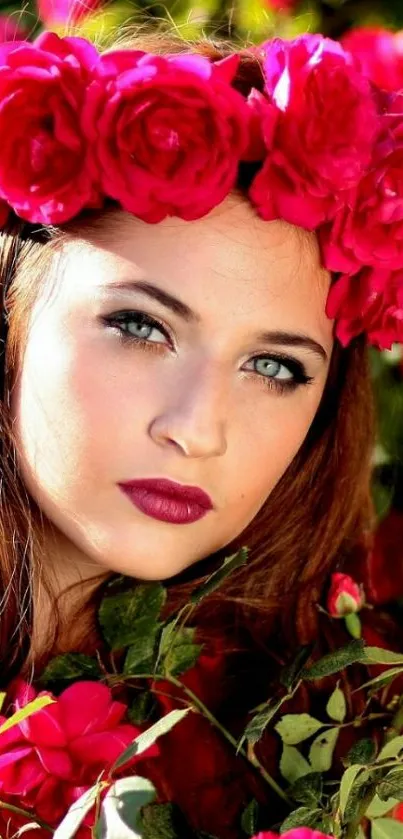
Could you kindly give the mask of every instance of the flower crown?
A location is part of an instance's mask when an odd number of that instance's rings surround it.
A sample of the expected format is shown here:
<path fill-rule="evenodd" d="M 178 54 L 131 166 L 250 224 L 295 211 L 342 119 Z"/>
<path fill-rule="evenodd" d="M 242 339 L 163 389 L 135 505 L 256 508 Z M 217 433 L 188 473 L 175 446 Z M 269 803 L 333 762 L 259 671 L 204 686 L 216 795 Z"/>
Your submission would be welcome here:
<path fill-rule="evenodd" d="M 87 39 L 44 32 L 32 43 L 22 41 L 0 45 L 0 226 L 6 224 L 10 211 L 31 223 L 61 225 L 87 209 L 101 208 L 106 198 L 116 200 L 123 209 L 152 224 L 172 215 L 189 221 L 203 216 L 220 203 L 236 184 L 241 163 L 253 163 L 254 174 L 247 194 L 264 220 L 280 219 L 318 233 L 324 267 L 336 274 L 325 309 L 329 317 L 336 319 L 336 334 L 344 347 L 354 337 L 366 331 L 369 341 L 381 348 L 390 348 L 393 342 L 403 342 L 403 94 L 383 92 L 372 85 L 341 45 L 320 35 L 305 35 L 289 41 L 274 39 L 247 51 L 260 61 L 264 78 L 263 93 L 253 88 L 247 97 L 232 86 L 241 56 L 240 52 L 213 63 L 203 56 L 187 53 L 159 55 L 137 50 L 116 50 L 101 55 Z"/>

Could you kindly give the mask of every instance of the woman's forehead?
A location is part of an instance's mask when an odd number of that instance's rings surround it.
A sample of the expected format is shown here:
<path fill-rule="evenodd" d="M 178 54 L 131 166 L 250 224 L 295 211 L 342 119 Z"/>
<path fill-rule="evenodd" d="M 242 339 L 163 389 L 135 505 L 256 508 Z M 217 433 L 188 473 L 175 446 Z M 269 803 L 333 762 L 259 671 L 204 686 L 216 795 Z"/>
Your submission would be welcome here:
<path fill-rule="evenodd" d="M 95 294 L 113 294 L 116 286 L 140 280 L 151 282 L 178 297 L 208 320 L 212 313 L 232 317 L 257 318 L 258 314 L 278 323 L 278 328 L 284 328 L 286 319 L 294 330 L 301 321 L 322 333 L 316 337 L 328 340 L 332 330 L 325 312 L 326 300 L 330 283 L 329 275 L 321 266 L 316 236 L 280 221 L 267 222 L 257 217 L 246 200 L 232 195 L 209 215 L 190 223 L 173 217 L 156 224 L 148 224 L 122 211 L 107 214 L 102 223 L 92 230 L 69 238 L 65 249 L 64 284 L 66 291 L 80 298 Z"/>

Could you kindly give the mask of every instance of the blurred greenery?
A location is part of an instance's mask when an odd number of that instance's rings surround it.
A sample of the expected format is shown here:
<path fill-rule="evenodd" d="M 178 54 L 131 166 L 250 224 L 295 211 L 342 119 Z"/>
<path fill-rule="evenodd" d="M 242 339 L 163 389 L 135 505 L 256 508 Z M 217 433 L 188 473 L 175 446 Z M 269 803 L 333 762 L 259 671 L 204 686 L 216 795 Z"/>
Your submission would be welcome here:
<path fill-rule="evenodd" d="M 275 33 L 288 38 L 305 31 L 319 31 L 337 39 L 349 29 L 358 25 L 380 25 L 395 29 L 403 27 L 403 0 L 160 0 L 98 0 L 98 10 L 81 21 L 80 28 L 86 34 L 95 34 L 98 40 L 107 40 L 110 30 L 153 19 L 170 20 L 187 37 L 197 36 L 201 32 L 220 35 L 255 42 Z M 0 14 L 12 15 L 15 21 L 25 25 L 32 35 L 41 27 L 39 8 L 42 0 L 27 0 L 23 3 L 0 0 Z M 77 7 L 93 6 L 94 2 L 90 0 L 44 0 L 42 8 L 55 10 L 54 19 L 59 18 L 63 8 L 65 22 L 75 20 Z"/>

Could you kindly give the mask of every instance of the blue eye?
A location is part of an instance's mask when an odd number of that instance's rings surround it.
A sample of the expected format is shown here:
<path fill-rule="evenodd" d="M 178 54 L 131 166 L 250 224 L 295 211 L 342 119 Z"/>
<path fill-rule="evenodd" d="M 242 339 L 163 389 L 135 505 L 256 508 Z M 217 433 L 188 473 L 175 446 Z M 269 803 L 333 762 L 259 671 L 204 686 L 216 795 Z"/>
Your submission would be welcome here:
<path fill-rule="evenodd" d="M 126 310 L 102 317 L 102 321 L 110 328 L 118 332 L 120 340 L 128 345 L 135 345 L 140 346 L 147 350 L 159 351 L 161 347 L 168 345 L 172 349 L 174 344 L 167 330 L 160 322 L 141 311 Z M 279 393 L 290 393 L 302 385 L 306 385 L 314 380 L 308 376 L 302 363 L 294 359 L 274 354 L 252 357 L 248 363 L 253 365 L 251 371 L 253 378 L 264 384 L 271 391 L 275 391 Z"/>
<path fill-rule="evenodd" d="M 298 387 L 309 384 L 314 379 L 308 376 L 304 366 L 298 360 L 276 355 L 261 355 L 250 359 L 256 374 L 271 391 L 275 390 L 279 393 L 285 393 L 295 391 Z"/>
<path fill-rule="evenodd" d="M 252 361 L 256 362 L 256 371 L 264 376 L 280 380 L 287 381 L 293 380 L 293 374 L 289 368 L 278 360 L 274 358 L 267 357 L 257 357 Z M 261 368 L 258 367 L 259 363 L 261 364 Z"/>
<path fill-rule="evenodd" d="M 166 344 L 167 341 L 171 343 L 169 335 L 159 322 L 142 312 L 128 311 L 114 314 L 103 319 L 108 325 L 118 331 L 122 340 L 142 344 Z M 155 337 L 155 333 L 158 333 L 163 339 Z"/>

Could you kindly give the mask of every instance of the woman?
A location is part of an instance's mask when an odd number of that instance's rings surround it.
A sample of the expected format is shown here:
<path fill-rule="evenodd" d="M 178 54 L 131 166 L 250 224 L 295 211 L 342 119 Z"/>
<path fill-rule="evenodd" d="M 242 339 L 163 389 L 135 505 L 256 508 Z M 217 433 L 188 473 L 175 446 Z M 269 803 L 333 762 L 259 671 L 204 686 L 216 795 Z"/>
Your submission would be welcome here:
<path fill-rule="evenodd" d="M 249 547 L 249 560 L 198 613 L 199 634 L 221 639 L 225 650 L 241 649 L 236 668 L 249 683 L 237 710 L 252 706 L 267 686 L 267 665 L 285 659 L 287 650 L 316 637 L 319 603 L 333 570 L 350 567 L 368 548 L 372 518 L 369 483 L 373 440 L 372 401 L 367 355 L 368 337 L 380 346 L 402 338 L 398 307 L 394 301 L 399 253 L 382 251 L 384 273 L 379 279 L 371 241 L 355 230 L 361 187 L 372 175 L 381 143 L 384 157 L 393 151 L 394 125 L 386 107 L 339 46 L 316 35 L 237 54 L 230 45 L 187 44 L 170 37 L 142 38 L 99 59 L 90 43 L 45 33 L 33 46 L 9 45 L 0 54 L 0 130 L 7 139 L 0 167 L 0 192 L 4 217 L 0 274 L 5 295 L 1 550 L 2 618 L 0 632 L 3 684 L 18 674 L 35 677 L 54 653 L 97 649 L 94 607 L 104 582 L 117 573 L 138 580 L 167 580 L 172 605 L 186 597 L 195 580 L 242 544 Z M 328 104 L 338 98 L 341 116 Z"/>

